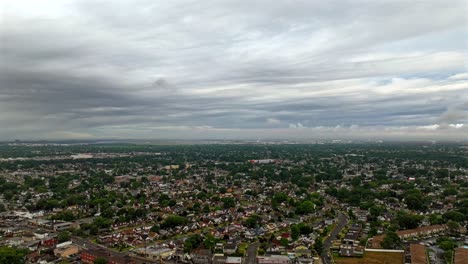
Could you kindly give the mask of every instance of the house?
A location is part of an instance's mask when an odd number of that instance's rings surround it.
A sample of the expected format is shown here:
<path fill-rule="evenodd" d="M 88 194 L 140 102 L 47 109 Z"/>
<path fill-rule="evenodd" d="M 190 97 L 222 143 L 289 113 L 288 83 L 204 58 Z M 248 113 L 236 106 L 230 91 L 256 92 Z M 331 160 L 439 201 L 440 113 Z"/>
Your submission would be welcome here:
<path fill-rule="evenodd" d="M 340 252 L 339 250 L 340 256 L 356 257 L 354 256 L 362 256 L 364 253 L 363 247 L 358 246 L 356 247 L 348 245 L 341 245 L 340 248 Z"/>
<path fill-rule="evenodd" d="M 23 233 L 22 237 L 25 242 L 29 242 L 35 240 L 36 240 L 36 239 L 35 235 L 31 232 L 27 232 Z"/>
<path fill-rule="evenodd" d="M 242 258 L 240 257 L 227 257 L 225 263 L 226 264 L 242 264 Z"/>
<path fill-rule="evenodd" d="M 56 231 L 61 231 L 70 229 L 72 227 L 72 223 L 70 222 L 65 222 L 61 223 L 58 223 L 53 225 L 53 229 Z"/>
<path fill-rule="evenodd" d="M 447 229 L 447 225 L 443 224 L 445 225 L 436 225 L 420 227 L 415 229 L 401 230 L 396 232 L 400 239 L 407 239 L 415 237 L 421 237 L 428 236 L 434 234 L 438 234 L 446 231 Z M 380 244 L 383 240 L 385 236 L 386 235 L 379 235 L 375 236 L 371 239 L 370 244 L 372 248 L 381 248 Z"/>
<path fill-rule="evenodd" d="M 232 254 L 236 253 L 238 246 L 237 247 L 237 242 L 232 240 L 230 240 L 230 242 L 229 240 L 225 246 L 224 245 L 223 252 L 226 254 Z"/>
<path fill-rule="evenodd" d="M 166 259 L 168 258 L 175 253 L 175 249 L 173 248 L 162 246 L 154 246 L 152 247 L 140 248 L 136 250 L 138 254 L 147 258 L 154 259 Z"/>
<path fill-rule="evenodd" d="M 312 258 L 297 258 L 296 260 L 297 262 L 295 263 L 300 264 L 312 264 L 314 263 L 314 259 Z"/>
<path fill-rule="evenodd" d="M 359 233 L 348 232 L 343 239 L 343 244 L 347 245 L 351 245 L 356 246 L 359 244 Z"/>
<path fill-rule="evenodd" d="M 275 255 L 273 256 L 261 256 L 257 257 L 257 263 L 260 264 L 292 264 L 292 260 L 287 256 L 281 255 Z"/>
<path fill-rule="evenodd" d="M 24 242 L 24 240 L 22 238 L 18 237 L 12 237 L 7 240 L 6 244 L 10 246 L 15 247 L 21 246 Z"/>
<path fill-rule="evenodd" d="M 420 236 L 426 236 L 442 232 L 448 229 L 446 225 L 431 225 L 433 226 L 418 227 L 420 228 L 405 230 L 397 231 L 398 236 L 403 239 L 408 238 Z"/>
<path fill-rule="evenodd" d="M 301 245 L 295 248 L 295 256 L 298 258 L 310 258 L 311 256 L 311 250 L 310 250 L 306 247 Z"/>
<path fill-rule="evenodd" d="M 56 235 L 51 235 L 47 237 L 46 237 L 41 240 L 41 245 L 45 246 L 46 247 L 51 247 L 55 246 L 58 242 L 57 237 Z"/>
<path fill-rule="evenodd" d="M 212 263 L 213 264 L 225 264 L 226 260 L 227 257 L 222 254 L 216 254 L 213 256 Z"/>
<path fill-rule="evenodd" d="M 206 249 L 196 249 L 192 251 L 190 255 L 194 264 L 211 264 L 213 256 L 212 255 L 211 251 Z"/>
<path fill-rule="evenodd" d="M 362 226 L 358 224 L 354 224 L 348 231 L 344 238 L 343 239 L 341 244 L 339 248 L 339 252 L 341 256 L 362 256 L 363 252 L 362 248 L 360 247 L 359 246 L 359 239 L 361 234 L 362 228 Z"/>
<path fill-rule="evenodd" d="M 25 245 L 29 250 L 33 251 L 39 248 L 40 244 L 41 244 L 41 240 L 31 240 L 33 241 L 28 241 Z"/>

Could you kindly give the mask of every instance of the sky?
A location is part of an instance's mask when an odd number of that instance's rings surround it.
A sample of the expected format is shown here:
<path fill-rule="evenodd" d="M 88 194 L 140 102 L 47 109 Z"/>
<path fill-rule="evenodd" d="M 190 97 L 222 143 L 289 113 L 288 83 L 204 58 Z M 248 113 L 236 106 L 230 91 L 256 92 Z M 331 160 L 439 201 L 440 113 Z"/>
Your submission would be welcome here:
<path fill-rule="evenodd" d="M 363 1 L 324 1 L 218 0 L 194 1 L 114 0 L 46 1 L 0 0 L 0 140 L 25 139 L 266 139 L 461 140 L 468 140 L 468 0 Z"/>

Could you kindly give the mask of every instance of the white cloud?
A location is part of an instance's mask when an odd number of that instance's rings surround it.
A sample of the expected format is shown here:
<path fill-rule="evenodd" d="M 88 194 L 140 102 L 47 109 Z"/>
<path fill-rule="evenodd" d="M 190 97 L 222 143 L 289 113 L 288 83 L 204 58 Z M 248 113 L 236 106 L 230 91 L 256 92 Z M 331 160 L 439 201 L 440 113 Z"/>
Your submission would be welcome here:
<path fill-rule="evenodd" d="M 278 119 L 274 118 L 267 118 L 266 122 L 269 124 L 276 125 L 280 124 L 282 122 Z"/>
<path fill-rule="evenodd" d="M 2 52 L 0 56 L 0 139 L 36 137 L 80 137 L 195 137 L 195 131 L 204 137 L 217 136 L 217 133 L 252 135 L 259 131 L 279 138 L 282 131 L 287 136 L 299 136 L 306 132 L 315 131 L 321 135 L 355 132 L 363 136 L 382 133 L 404 137 L 437 133 L 442 137 L 452 138 L 465 130 L 467 121 L 468 81 L 466 70 L 466 2 L 455 0 L 449 5 L 440 1 L 369 1 L 363 6 L 351 1 L 302 1 L 291 3 L 276 1 L 256 0 L 243 3 L 222 0 L 207 4 L 189 0 L 164 1 L 43 1 L 39 4 L 18 0 L 8 0 L 1 19 Z"/>
<path fill-rule="evenodd" d="M 450 124 L 449 126 L 453 128 L 458 129 L 462 128 L 464 125 L 465 124 Z"/>
<path fill-rule="evenodd" d="M 420 126 L 421 129 L 433 130 L 436 130 L 440 128 L 440 125 L 436 124 L 432 124 L 434 125 Z"/>
<path fill-rule="evenodd" d="M 468 73 L 464 72 L 466 73 L 461 73 L 453 75 L 448 78 L 451 80 L 468 80 Z"/>
<path fill-rule="evenodd" d="M 300 122 L 296 122 L 298 123 L 291 123 L 289 124 L 289 128 L 297 129 L 300 128 L 304 128 L 304 125 Z"/>

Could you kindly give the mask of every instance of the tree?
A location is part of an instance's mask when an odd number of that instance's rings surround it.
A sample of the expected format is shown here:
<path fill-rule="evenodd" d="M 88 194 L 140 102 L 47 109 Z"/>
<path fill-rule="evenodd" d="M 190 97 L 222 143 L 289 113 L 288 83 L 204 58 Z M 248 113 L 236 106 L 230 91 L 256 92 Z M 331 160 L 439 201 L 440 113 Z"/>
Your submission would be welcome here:
<path fill-rule="evenodd" d="M 210 250 L 212 250 L 215 246 L 216 244 L 216 240 L 211 234 L 207 234 L 203 242 L 204 247 Z"/>
<path fill-rule="evenodd" d="M 160 228 L 158 225 L 155 225 L 151 227 L 150 231 L 153 232 L 159 232 Z"/>
<path fill-rule="evenodd" d="M 421 192 L 421 191 L 414 189 L 409 189 L 405 194 L 405 202 L 410 210 L 421 210 L 425 208 L 426 207 L 425 202 L 425 200 Z"/>
<path fill-rule="evenodd" d="M 454 221 L 451 220 L 447 222 L 447 226 L 449 230 L 451 233 L 455 233 L 459 231 L 460 227 L 459 223 L 458 223 Z"/>
<path fill-rule="evenodd" d="M 295 225 L 291 225 L 291 237 L 293 240 L 297 240 L 298 239 L 300 234 L 300 230 L 298 226 L 294 224 Z"/>
<path fill-rule="evenodd" d="M 304 201 L 297 206 L 295 211 L 297 215 L 298 214 L 308 214 L 313 212 L 315 207 L 314 203 L 310 201 L 306 200 L 307 201 Z"/>
<path fill-rule="evenodd" d="M 0 247 L 0 263 L 3 264 L 20 264 L 25 262 L 24 258 L 28 251 L 24 250 L 7 247 Z"/>
<path fill-rule="evenodd" d="M 226 209 L 231 208 L 235 206 L 235 200 L 233 198 L 229 197 L 226 197 L 222 199 L 224 209 Z"/>
<path fill-rule="evenodd" d="M 435 176 L 440 179 L 444 178 L 448 178 L 448 176 L 449 174 L 447 169 L 440 169 L 435 171 Z"/>
<path fill-rule="evenodd" d="M 377 220 L 377 217 L 380 216 L 383 211 L 383 208 L 380 206 L 374 205 L 369 208 L 370 218 L 372 220 Z"/>
<path fill-rule="evenodd" d="M 59 243 L 65 242 L 70 240 L 71 236 L 69 232 L 67 231 L 63 231 L 59 233 L 57 237 Z"/>
<path fill-rule="evenodd" d="M 289 243 L 288 239 L 287 239 L 283 237 L 283 238 L 280 239 L 280 243 L 283 247 L 287 248 L 289 244 Z"/>
<path fill-rule="evenodd" d="M 283 203 L 281 202 L 286 202 L 288 200 L 288 196 L 284 193 L 282 192 L 278 192 L 277 194 L 276 192 L 272 199 L 272 204 L 273 204 L 277 205 Z"/>
<path fill-rule="evenodd" d="M 227 189 L 224 187 L 220 187 L 219 189 L 219 193 L 223 194 L 227 192 Z"/>
<path fill-rule="evenodd" d="M 446 196 L 453 195 L 457 195 L 458 191 L 453 187 L 449 187 L 451 188 L 448 188 L 443 191 L 443 195 Z"/>
<path fill-rule="evenodd" d="M 177 215 L 171 215 L 167 217 L 161 225 L 161 228 L 165 229 L 166 228 L 172 228 L 177 226 L 186 224 L 188 222 L 187 218 Z"/>
<path fill-rule="evenodd" d="M 98 217 L 93 220 L 93 225 L 94 225 L 98 228 L 109 228 L 111 225 L 111 220 L 103 217 Z"/>
<path fill-rule="evenodd" d="M 189 241 L 185 241 L 184 244 L 184 252 L 186 253 L 190 253 L 192 251 L 193 247 L 192 243 Z"/>
<path fill-rule="evenodd" d="M 416 215 L 414 214 L 410 214 L 403 211 L 400 211 L 397 213 L 396 220 L 398 224 L 401 229 L 410 229 L 417 228 L 422 220 L 423 218 L 423 216 Z"/>
<path fill-rule="evenodd" d="M 397 233 L 393 231 L 390 231 L 386 233 L 386 235 L 381 243 L 381 246 L 385 249 L 397 249 L 400 247 L 401 243 L 400 239 L 397 234 Z"/>
<path fill-rule="evenodd" d="M 12 199 L 14 195 L 15 194 L 11 191 L 5 191 L 3 195 L 5 200 L 9 200 L 8 201 Z"/>
<path fill-rule="evenodd" d="M 446 221 L 449 220 L 455 221 L 460 223 L 464 221 L 465 220 L 465 216 L 464 214 L 454 210 L 448 212 L 444 214 L 443 213 L 443 217 Z"/>
<path fill-rule="evenodd" d="M 96 264 L 107 264 L 108 262 L 105 258 L 101 257 L 97 257 L 94 261 L 93 263 Z"/>
<path fill-rule="evenodd" d="M 250 228 L 252 228 L 256 227 L 259 224 L 260 218 L 261 220 L 260 216 L 256 215 L 257 214 L 252 214 L 252 215 L 248 217 L 244 223 L 244 225 Z"/>
<path fill-rule="evenodd" d="M 184 243 L 184 252 L 192 252 L 190 251 L 194 248 L 198 248 L 202 242 L 203 239 L 202 238 L 199 234 L 195 234 L 186 239 Z"/>
<path fill-rule="evenodd" d="M 313 228 L 310 226 L 304 223 L 300 223 L 297 225 L 300 231 L 300 234 L 304 235 L 308 235 L 313 232 Z"/>
<path fill-rule="evenodd" d="M 432 214 L 430 215 L 429 216 L 429 221 L 431 225 L 441 224 L 445 222 L 444 221 L 441 215 L 436 214 Z"/>
<path fill-rule="evenodd" d="M 447 237 L 440 237 L 437 239 L 437 243 L 441 249 L 446 251 L 453 250 L 457 245 L 454 241 Z"/>
<path fill-rule="evenodd" d="M 318 237 L 315 239 L 314 248 L 319 255 L 322 253 L 323 249 L 323 242 L 321 237 Z"/>

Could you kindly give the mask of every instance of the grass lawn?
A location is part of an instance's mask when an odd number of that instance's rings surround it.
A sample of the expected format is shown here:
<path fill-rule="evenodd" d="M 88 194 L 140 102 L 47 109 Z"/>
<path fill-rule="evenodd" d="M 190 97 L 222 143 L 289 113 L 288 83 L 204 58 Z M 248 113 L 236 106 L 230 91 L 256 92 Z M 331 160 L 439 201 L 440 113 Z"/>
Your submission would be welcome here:
<path fill-rule="evenodd" d="M 245 253 L 247 249 L 249 244 L 244 242 L 239 244 L 239 248 L 238 249 L 239 253 L 244 254 L 245 254 Z"/>

